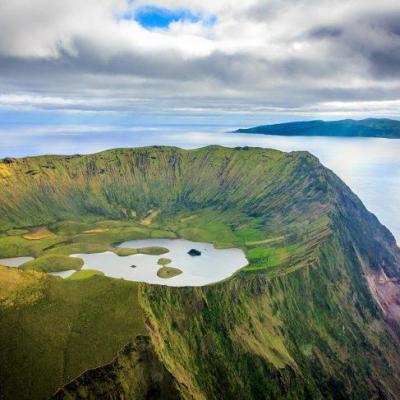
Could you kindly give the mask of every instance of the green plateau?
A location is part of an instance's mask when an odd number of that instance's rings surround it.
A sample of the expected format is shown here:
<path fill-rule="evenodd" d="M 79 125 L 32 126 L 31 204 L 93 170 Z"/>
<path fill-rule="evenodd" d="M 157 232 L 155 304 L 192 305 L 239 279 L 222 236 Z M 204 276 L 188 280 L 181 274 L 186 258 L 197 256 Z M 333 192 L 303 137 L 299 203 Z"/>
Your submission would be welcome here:
<path fill-rule="evenodd" d="M 400 313 L 396 307 L 400 294 L 400 251 L 392 235 L 337 176 L 306 151 L 288 153 L 260 148 L 211 146 L 193 150 L 154 146 L 145 148 L 111 150 L 91 155 L 45 156 L 3 160 L 0 164 L 0 258 L 32 255 L 35 259 L 18 268 L 0 267 L 0 398 L 6 400 L 83 399 L 398 399 L 400 391 Z M 70 254 L 113 251 L 122 256 L 133 253 L 116 245 L 124 241 L 144 238 L 180 238 L 211 243 L 220 248 L 238 247 L 245 252 L 249 264 L 229 278 L 208 286 L 176 288 L 108 278 L 94 270 L 80 270 L 79 258 L 71 267 Z M 78 269 L 68 279 L 52 276 L 45 272 Z M 139 252 L 162 256 L 164 248 L 144 248 Z"/>

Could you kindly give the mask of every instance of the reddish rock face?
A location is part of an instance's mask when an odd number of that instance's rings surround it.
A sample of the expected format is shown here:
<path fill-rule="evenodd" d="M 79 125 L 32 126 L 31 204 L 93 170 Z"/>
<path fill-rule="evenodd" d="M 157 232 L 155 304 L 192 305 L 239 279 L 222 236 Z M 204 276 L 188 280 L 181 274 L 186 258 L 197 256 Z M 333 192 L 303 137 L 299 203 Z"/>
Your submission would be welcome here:
<path fill-rule="evenodd" d="M 384 314 L 388 322 L 395 328 L 396 332 L 400 335 L 400 331 L 398 325 L 400 322 L 400 280 L 397 278 L 388 278 L 383 270 L 381 270 L 380 274 L 371 273 L 367 274 L 367 279 L 371 292 Z"/>

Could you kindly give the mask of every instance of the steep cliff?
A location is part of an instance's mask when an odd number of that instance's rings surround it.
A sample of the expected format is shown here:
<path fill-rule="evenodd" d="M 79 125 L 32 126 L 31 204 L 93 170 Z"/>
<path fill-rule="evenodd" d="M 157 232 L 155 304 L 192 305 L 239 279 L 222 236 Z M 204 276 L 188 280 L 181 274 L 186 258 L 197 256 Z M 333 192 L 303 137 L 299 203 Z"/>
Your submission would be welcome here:
<path fill-rule="evenodd" d="M 87 229 L 92 224 L 107 218 L 121 221 L 117 233 L 110 222 L 110 231 L 93 233 L 92 241 L 111 242 L 127 237 L 146 237 L 167 235 L 212 242 L 219 246 L 239 246 L 246 252 L 250 264 L 226 281 L 200 288 L 176 288 L 139 284 L 136 306 L 145 321 L 145 345 L 140 351 L 133 331 L 130 345 L 112 361 L 94 364 L 95 369 L 88 371 L 56 393 L 55 398 L 171 398 L 200 399 L 239 398 L 343 399 L 400 398 L 399 302 L 400 252 L 392 235 L 362 204 L 344 183 L 306 152 L 283 153 L 271 150 L 242 148 L 230 149 L 212 146 L 189 151 L 173 148 L 119 149 L 88 156 L 27 158 L 1 164 L 0 218 L 4 239 L 0 239 L 0 255 L 26 255 L 34 250 L 41 255 L 56 251 L 64 253 L 82 239 L 82 234 L 75 237 L 67 220 L 79 221 Z M 32 247 L 18 237 L 18 229 L 29 229 L 44 224 L 57 237 L 50 246 Z M 8 351 L 5 363 L 18 365 L 17 357 Z M 92 283 L 101 278 L 88 278 Z M 43 399 L 51 393 L 43 391 Z"/>

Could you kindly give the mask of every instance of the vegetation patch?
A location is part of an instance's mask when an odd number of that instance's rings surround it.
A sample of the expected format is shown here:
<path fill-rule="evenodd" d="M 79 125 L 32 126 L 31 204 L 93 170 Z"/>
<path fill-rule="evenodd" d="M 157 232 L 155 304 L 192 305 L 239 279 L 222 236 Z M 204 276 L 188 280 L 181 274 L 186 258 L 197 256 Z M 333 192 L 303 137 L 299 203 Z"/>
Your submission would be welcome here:
<path fill-rule="evenodd" d="M 150 235 L 151 238 L 168 238 L 173 239 L 178 237 L 176 233 L 171 231 L 158 229 L 153 229 L 155 230 L 151 230 Z"/>
<path fill-rule="evenodd" d="M 166 266 L 164 265 L 170 264 L 172 260 L 168 258 L 161 258 L 157 261 L 158 265 L 159 265 Z"/>
<path fill-rule="evenodd" d="M 150 210 L 149 215 L 146 216 L 141 222 L 142 225 L 147 226 L 151 224 L 152 224 L 153 220 L 161 213 L 157 210 Z"/>
<path fill-rule="evenodd" d="M 180 219 L 180 223 L 181 222 L 183 223 L 188 222 L 192 220 L 198 216 L 196 215 L 192 215 L 188 216 L 185 216 Z"/>
<path fill-rule="evenodd" d="M 47 227 L 38 227 L 40 228 L 35 228 L 35 229 L 28 233 L 23 235 L 23 238 L 29 240 L 40 240 L 47 239 L 55 236 L 54 235 L 54 234 L 47 229 Z"/>
<path fill-rule="evenodd" d="M 94 233 L 86 234 L 82 232 L 62 238 L 60 237 L 57 243 L 52 246 L 48 246 L 45 250 L 46 253 L 55 254 L 62 254 L 66 255 L 80 253 L 91 253 L 111 251 L 121 256 L 137 254 L 143 249 L 132 249 L 116 247 L 113 245 L 129 240 L 150 238 L 153 230 L 143 227 L 131 222 L 121 221 L 98 221 L 95 225 L 102 228 Z M 157 248 L 153 250 L 144 249 L 143 251 L 165 254 L 166 249 Z M 0 254 L 1 252 L 1 238 L 0 240 Z"/>
<path fill-rule="evenodd" d="M 115 247 L 117 248 L 113 248 L 112 251 L 119 256 L 124 257 L 132 255 L 138 254 L 137 249 L 127 248 Z"/>
<path fill-rule="evenodd" d="M 11 268 L 3 266 L 0 266 L 0 310 L 11 307 L 15 307 L 27 304 L 34 304 L 42 295 L 45 275 L 39 273 L 34 271 L 24 272 L 16 268 Z"/>
<path fill-rule="evenodd" d="M 179 275 L 183 273 L 182 272 L 180 269 L 173 267 L 168 267 L 164 266 L 157 271 L 157 276 L 164 279 L 169 279 Z"/>
<path fill-rule="evenodd" d="M 96 228 L 92 229 L 86 230 L 82 233 L 90 234 L 95 233 L 101 233 L 109 231 L 109 228 Z"/>
<path fill-rule="evenodd" d="M 97 270 L 91 269 L 83 269 L 85 270 L 80 270 L 74 273 L 66 279 L 71 280 L 81 280 L 91 278 L 95 276 L 102 276 L 105 274 L 102 272 Z"/>
<path fill-rule="evenodd" d="M 252 241 L 245 242 L 246 246 L 255 246 L 264 244 L 268 244 L 277 243 L 283 241 L 285 238 L 285 236 L 279 236 L 279 237 L 263 239 L 264 240 Z"/>
<path fill-rule="evenodd" d="M 38 257 L 44 253 L 46 248 L 47 249 L 61 241 L 59 238 L 55 237 L 39 240 L 27 240 L 20 236 L 6 236 L 0 238 L 0 257 L 3 258 L 23 256 L 29 256 Z"/>
<path fill-rule="evenodd" d="M 8 165 L 3 164 L 5 163 L 0 163 L 0 178 L 7 178 L 11 176 L 12 174 L 12 173 Z"/>
<path fill-rule="evenodd" d="M 138 254 L 157 255 L 162 255 L 168 253 L 169 253 L 169 249 L 163 247 L 153 246 L 149 246 L 151 247 L 139 248 L 138 247 L 137 252 Z"/>
<path fill-rule="evenodd" d="M 23 235 L 29 233 L 29 230 L 20 228 L 21 229 L 11 229 L 6 232 L 7 235 L 10 236 L 14 236 Z"/>
<path fill-rule="evenodd" d="M 70 270 L 74 269 L 78 270 L 82 267 L 84 263 L 82 259 L 74 257 L 70 257 L 63 255 L 46 255 L 25 263 L 18 268 L 25 270 L 32 270 L 42 272 L 58 272 Z"/>
<path fill-rule="evenodd" d="M 167 248 L 155 246 L 148 246 L 150 247 L 136 248 L 122 248 L 120 247 L 112 248 L 111 251 L 120 256 L 128 256 L 137 254 L 156 255 L 162 255 L 168 253 L 169 251 Z"/>
<path fill-rule="evenodd" d="M 84 222 L 74 221 L 59 221 L 59 222 L 51 224 L 49 227 L 50 230 L 55 233 L 62 236 L 66 236 L 75 235 L 90 229 L 92 225 L 88 223 Z"/>

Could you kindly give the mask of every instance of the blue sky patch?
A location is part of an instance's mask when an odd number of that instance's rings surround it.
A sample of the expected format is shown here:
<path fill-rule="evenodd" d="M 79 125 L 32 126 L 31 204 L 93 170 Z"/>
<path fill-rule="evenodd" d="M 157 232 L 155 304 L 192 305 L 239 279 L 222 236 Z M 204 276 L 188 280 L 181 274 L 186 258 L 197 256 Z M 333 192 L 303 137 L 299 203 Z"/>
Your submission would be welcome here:
<path fill-rule="evenodd" d="M 181 21 L 194 23 L 202 21 L 203 24 L 210 26 L 216 24 L 216 17 L 213 16 L 209 17 L 204 17 L 200 12 L 193 12 L 187 9 L 170 9 L 159 7 L 146 6 L 138 9 L 133 13 L 128 13 L 119 17 L 125 19 L 135 20 L 142 26 L 147 29 L 158 29 L 156 28 L 164 29 L 168 28 L 171 23 Z"/>

